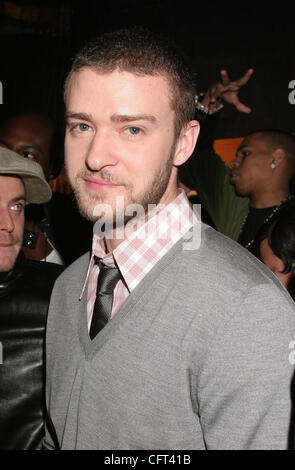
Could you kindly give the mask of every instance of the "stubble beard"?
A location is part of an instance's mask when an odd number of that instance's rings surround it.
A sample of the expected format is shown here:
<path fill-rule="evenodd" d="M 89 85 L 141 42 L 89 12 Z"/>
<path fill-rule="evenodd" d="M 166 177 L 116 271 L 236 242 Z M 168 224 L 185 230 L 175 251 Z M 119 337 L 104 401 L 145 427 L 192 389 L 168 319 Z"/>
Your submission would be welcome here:
<path fill-rule="evenodd" d="M 132 184 L 128 182 L 120 180 L 116 180 L 106 168 L 98 172 L 92 172 L 88 170 L 83 170 L 79 172 L 71 183 L 81 215 L 92 222 L 96 222 L 100 217 L 95 214 L 95 208 L 102 204 L 108 204 L 108 195 L 104 192 L 99 193 L 88 189 L 85 184 L 84 179 L 91 176 L 100 178 L 111 183 L 122 185 L 125 189 L 124 200 L 124 208 L 132 204 L 136 204 L 141 206 L 147 215 L 149 205 L 158 205 L 162 198 L 169 184 L 173 166 L 174 150 L 175 148 L 173 144 L 166 166 L 155 171 L 151 180 L 147 182 L 140 193 L 134 195 L 134 188 Z M 121 221 L 125 225 L 133 216 L 120 215 L 116 214 L 116 196 L 111 204 L 112 214 L 111 219 L 107 221 L 108 224 L 118 228 L 118 221 Z"/>
<path fill-rule="evenodd" d="M 0 246 L 0 273 L 8 272 L 8 271 L 12 270 L 14 266 L 21 249 L 21 240 L 18 238 L 13 238 L 10 238 L 10 242 L 14 244 L 13 245 L 10 250 L 10 253 L 5 254 L 5 250 L 8 250 L 5 248 L 1 248 Z"/>

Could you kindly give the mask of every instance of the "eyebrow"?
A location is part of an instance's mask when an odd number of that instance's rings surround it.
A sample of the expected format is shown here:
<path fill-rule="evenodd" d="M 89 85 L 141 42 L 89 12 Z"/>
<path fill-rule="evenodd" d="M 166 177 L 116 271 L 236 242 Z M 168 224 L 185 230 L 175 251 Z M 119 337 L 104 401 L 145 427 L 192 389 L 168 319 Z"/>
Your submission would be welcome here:
<path fill-rule="evenodd" d="M 86 113 L 80 113 L 66 112 L 65 115 L 65 119 L 74 119 L 88 121 L 92 121 L 92 116 Z"/>
<path fill-rule="evenodd" d="M 41 152 L 42 152 L 42 150 L 40 146 L 36 144 L 33 144 L 29 145 L 22 145 L 21 144 L 20 149 L 24 150 L 27 149 L 35 149 Z"/>
<path fill-rule="evenodd" d="M 157 121 L 157 120 L 155 116 L 148 114 L 129 115 L 125 114 L 113 114 L 110 119 L 111 119 L 111 122 L 119 123 L 124 122 L 130 122 L 137 121 L 141 120 L 150 122 L 156 125 Z M 65 113 L 65 119 L 75 119 L 87 121 L 92 121 L 92 116 L 86 113 L 77 113 L 67 112 L 69 113 Z"/>
<path fill-rule="evenodd" d="M 245 144 L 240 145 L 237 149 L 236 152 L 236 153 L 242 150 L 247 147 L 249 147 L 249 145 Z"/>
<path fill-rule="evenodd" d="M 157 121 L 157 120 L 155 116 L 148 114 L 129 115 L 125 115 L 113 114 L 111 117 L 111 121 L 114 122 L 130 122 L 142 120 L 143 121 L 148 121 L 156 125 Z"/>
<path fill-rule="evenodd" d="M 10 202 L 10 204 L 21 200 L 26 201 L 25 195 L 24 193 L 18 196 L 13 198 Z"/>
<path fill-rule="evenodd" d="M 36 144 L 32 144 L 28 145 L 22 145 L 21 144 L 20 149 L 24 150 L 27 149 L 35 149 L 41 152 L 42 152 L 42 150 L 40 146 Z M 5 140 L 1 139 L 0 140 L 0 144 L 2 144 L 7 148 L 11 150 L 12 150 L 12 147 L 8 145 L 8 144 Z"/>

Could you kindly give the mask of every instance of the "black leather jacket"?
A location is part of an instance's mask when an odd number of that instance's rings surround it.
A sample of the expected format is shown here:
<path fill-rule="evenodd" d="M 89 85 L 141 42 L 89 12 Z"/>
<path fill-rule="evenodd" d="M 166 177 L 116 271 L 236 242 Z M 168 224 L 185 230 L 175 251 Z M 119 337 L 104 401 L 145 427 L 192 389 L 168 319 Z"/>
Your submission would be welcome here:
<path fill-rule="evenodd" d="M 44 366 L 43 362 L 44 348 L 44 335 L 49 301 L 54 282 L 63 269 L 57 264 L 26 260 L 21 252 L 13 269 L 6 273 L 0 273 L 0 449 L 40 449 L 44 431 L 45 408 L 44 389 Z"/>

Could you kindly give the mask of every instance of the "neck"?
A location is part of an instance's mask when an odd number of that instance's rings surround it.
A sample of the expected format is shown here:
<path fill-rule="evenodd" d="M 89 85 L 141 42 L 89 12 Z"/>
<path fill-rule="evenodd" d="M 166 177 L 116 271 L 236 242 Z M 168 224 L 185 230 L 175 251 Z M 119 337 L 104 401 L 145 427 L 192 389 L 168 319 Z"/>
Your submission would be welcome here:
<path fill-rule="evenodd" d="M 144 217 L 135 217 L 127 222 L 125 225 L 114 229 L 111 238 L 105 237 L 105 241 L 107 252 L 113 252 L 115 248 L 127 238 L 134 232 L 147 222 L 158 213 L 160 212 L 163 207 L 168 205 L 177 197 L 179 193 L 176 184 L 167 190 L 157 205 L 150 211 L 146 211 Z"/>
<path fill-rule="evenodd" d="M 250 196 L 250 206 L 257 209 L 261 208 L 265 208 L 279 205 L 281 202 L 289 196 L 289 188 L 286 188 L 275 191 L 273 190 L 269 192 L 255 193 L 254 194 Z"/>

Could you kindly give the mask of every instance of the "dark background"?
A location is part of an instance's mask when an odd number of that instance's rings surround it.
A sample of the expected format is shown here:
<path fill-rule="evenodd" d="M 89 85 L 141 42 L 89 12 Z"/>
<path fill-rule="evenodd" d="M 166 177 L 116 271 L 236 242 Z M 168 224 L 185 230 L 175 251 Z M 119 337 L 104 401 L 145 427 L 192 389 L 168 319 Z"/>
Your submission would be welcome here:
<path fill-rule="evenodd" d="M 254 129 L 268 127 L 295 131 L 295 105 L 291 105 L 288 100 L 290 80 L 295 80 L 294 50 L 295 38 L 295 15 L 290 3 L 280 2 L 265 4 L 254 2 L 233 3 L 225 2 L 200 2 L 156 0 L 132 0 L 100 1 L 88 0 L 84 2 L 27 0 L 21 1 L 6 1 L 0 0 L 0 80 L 3 85 L 3 103 L 0 107 L 0 121 L 20 110 L 44 110 L 62 126 L 63 118 L 62 86 L 72 58 L 85 41 L 101 32 L 132 25 L 142 25 L 154 30 L 164 32 L 178 42 L 180 46 L 193 62 L 198 81 L 198 91 L 204 91 L 210 84 L 218 79 L 221 68 L 227 68 L 232 79 L 237 79 L 251 67 L 255 70 L 252 78 L 241 92 L 241 99 L 254 111 L 249 115 L 243 115 L 228 105 L 221 111 L 215 138 L 240 137 Z"/>

